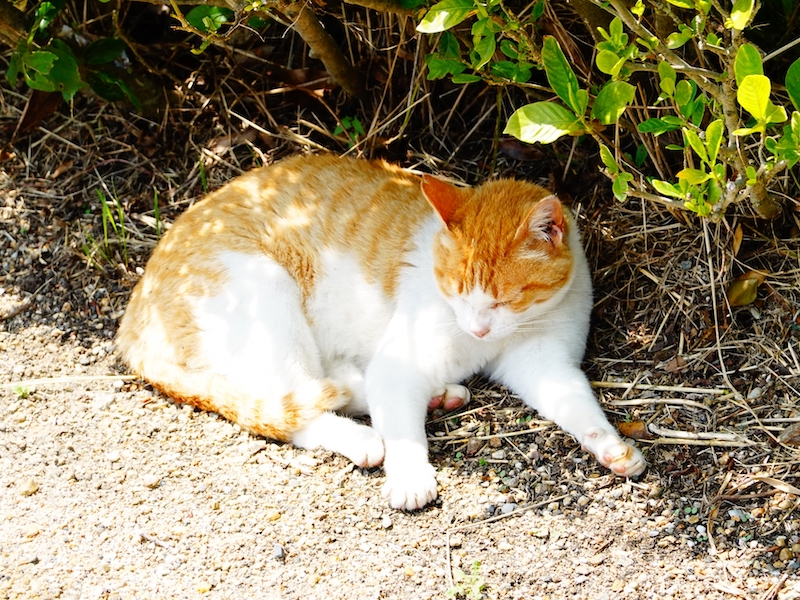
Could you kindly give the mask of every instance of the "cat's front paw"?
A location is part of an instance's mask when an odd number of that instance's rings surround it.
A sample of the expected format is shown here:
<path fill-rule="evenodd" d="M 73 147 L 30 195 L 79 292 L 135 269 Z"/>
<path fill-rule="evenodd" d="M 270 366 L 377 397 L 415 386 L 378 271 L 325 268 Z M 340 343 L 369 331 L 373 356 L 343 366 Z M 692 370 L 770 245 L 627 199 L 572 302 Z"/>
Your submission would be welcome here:
<path fill-rule="evenodd" d="M 428 410 L 434 410 L 441 407 L 447 410 L 453 410 L 467 405 L 471 399 L 471 395 L 468 389 L 464 386 L 457 384 L 446 384 L 442 390 L 437 390 L 431 399 L 428 406 Z"/>
<path fill-rule="evenodd" d="M 624 442 L 615 434 L 599 429 L 592 429 L 586 433 L 582 442 L 585 449 L 593 453 L 601 464 L 620 476 L 633 477 L 642 473 L 647 465 L 643 455 L 640 450 Z"/>
<path fill-rule="evenodd" d="M 361 427 L 355 432 L 355 436 L 347 441 L 347 452 L 341 452 L 355 464 L 360 467 L 372 467 L 380 465 L 384 459 L 385 450 L 383 441 L 374 429 L 367 427 Z"/>
<path fill-rule="evenodd" d="M 418 510 L 437 498 L 437 482 L 435 478 L 435 468 L 428 463 L 423 466 L 411 465 L 393 469 L 391 473 L 387 473 L 386 480 L 382 492 L 384 498 L 388 500 L 390 507 L 401 510 Z"/>

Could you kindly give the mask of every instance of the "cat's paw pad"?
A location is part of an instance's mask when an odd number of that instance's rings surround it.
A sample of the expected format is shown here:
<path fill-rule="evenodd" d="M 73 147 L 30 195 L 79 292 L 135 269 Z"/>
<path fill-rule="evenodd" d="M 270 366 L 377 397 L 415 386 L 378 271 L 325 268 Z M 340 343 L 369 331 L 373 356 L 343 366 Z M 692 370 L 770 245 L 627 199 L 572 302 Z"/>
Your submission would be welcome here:
<path fill-rule="evenodd" d="M 348 440 L 348 447 L 346 452 L 341 452 L 357 466 L 366 468 L 377 466 L 383 462 L 385 450 L 383 441 L 374 429 L 366 427 L 357 431 L 355 435 Z"/>
<path fill-rule="evenodd" d="M 389 505 L 393 508 L 401 510 L 416 510 L 423 507 L 437 498 L 437 482 L 435 478 L 435 469 L 427 463 L 424 468 L 404 469 L 401 473 L 396 470 L 387 476 L 382 492 L 384 498 L 388 500 Z"/>
<path fill-rule="evenodd" d="M 633 477 L 642 473 L 645 469 L 647 464 L 641 451 L 619 439 L 615 434 L 599 429 L 592 429 L 584 436 L 583 447 L 594 454 L 599 462 L 616 474 L 625 477 Z"/>
<path fill-rule="evenodd" d="M 443 389 L 436 391 L 430 401 L 428 406 L 429 412 L 438 408 L 446 410 L 453 410 L 467 405 L 471 399 L 471 395 L 468 389 L 464 386 L 456 384 L 446 384 Z"/>

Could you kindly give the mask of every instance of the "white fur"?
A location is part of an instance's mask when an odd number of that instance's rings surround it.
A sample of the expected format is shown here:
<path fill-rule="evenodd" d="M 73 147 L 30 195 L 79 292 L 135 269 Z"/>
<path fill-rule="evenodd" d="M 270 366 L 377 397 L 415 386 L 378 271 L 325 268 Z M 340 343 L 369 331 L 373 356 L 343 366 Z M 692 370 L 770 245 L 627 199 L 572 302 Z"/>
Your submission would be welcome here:
<path fill-rule="evenodd" d="M 221 295 L 197 301 L 195 316 L 205 328 L 203 351 L 209 361 L 250 389 L 292 390 L 302 383 L 325 377 L 337 379 L 352 389 L 353 397 L 345 412 L 369 412 L 374 430 L 332 414 L 324 415 L 294 436 L 294 442 L 303 447 L 323 446 L 344 454 L 359 464 L 372 465 L 383 459 L 386 476 L 384 495 L 394 508 L 414 510 L 437 498 L 435 471 L 429 462 L 424 424 L 430 398 L 444 394 L 469 400 L 460 386 L 446 386 L 482 370 L 510 387 L 531 406 L 575 436 L 607 466 L 624 475 L 637 475 L 645 466 L 640 453 L 625 444 L 607 420 L 579 367 L 588 331 L 591 292 L 588 268 L 574 226 L 568 242 L 576 258 L 570 282 L 551 300 L 533 306 L 523 315 L 516 315 L 479 288 L 459 298 L 443 298 L 434 278 L 432 241 L 441 224 L 432 216 L 420 229 L 404 260 L 409 266 L 402 270 L 394 300 L 386 296 L 379 282 L 367 280 L 355 256 L 343 251 L 323 250 L 313 292 L 303 308 L 298 287 L 286 271 L 268 257 L 230 254 L 220 257 L 230 279 Z"/>

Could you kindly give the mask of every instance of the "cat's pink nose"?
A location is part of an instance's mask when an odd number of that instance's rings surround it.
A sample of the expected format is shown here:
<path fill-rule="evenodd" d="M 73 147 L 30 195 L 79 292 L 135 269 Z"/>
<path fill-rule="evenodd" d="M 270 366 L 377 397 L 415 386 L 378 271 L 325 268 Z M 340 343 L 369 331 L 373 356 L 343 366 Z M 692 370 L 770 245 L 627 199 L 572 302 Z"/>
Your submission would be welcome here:
<path fill-rule="evenodd" d="M 471 325 L 470 330 L 476 337 L 481 338 L 485 337 L 489 333 L 490 329 L 488 326 Z"/>

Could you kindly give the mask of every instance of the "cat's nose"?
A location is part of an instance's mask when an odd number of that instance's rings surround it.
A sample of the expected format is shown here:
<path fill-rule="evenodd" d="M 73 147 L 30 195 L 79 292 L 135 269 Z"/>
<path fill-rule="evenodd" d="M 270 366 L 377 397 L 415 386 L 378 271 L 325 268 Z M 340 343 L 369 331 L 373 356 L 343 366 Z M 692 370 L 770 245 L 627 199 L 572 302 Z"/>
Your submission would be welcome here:
<path fill-rule="evenodd" d="M 485 337 L 490 331 L 490 327 L 482 325 L 473 324 L 470 326 L 470 330 L 476 337 L 481 338 Z"/>

